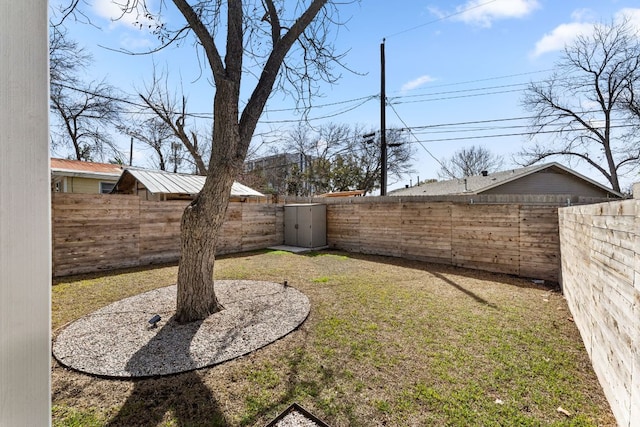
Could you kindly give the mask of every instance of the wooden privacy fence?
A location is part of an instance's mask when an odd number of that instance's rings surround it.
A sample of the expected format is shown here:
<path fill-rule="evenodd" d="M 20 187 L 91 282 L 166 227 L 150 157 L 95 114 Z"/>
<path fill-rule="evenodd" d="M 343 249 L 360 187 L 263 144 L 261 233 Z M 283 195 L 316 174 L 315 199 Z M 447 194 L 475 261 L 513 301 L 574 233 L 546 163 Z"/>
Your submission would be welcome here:
<path fill-rule="evenodd" d="M 355 252 L 386 255 L 432 262 L 548 280 L 557 282 L 559 271 L 559 245 L 557 207 L 510 204 L 497 205 L 464 204 L 449 202 L 435 202 L 409 201 L 391 197 L 378 201 L 373 198 L 352 199 L 349 203 L 327 201 L 327 241 L 331 247 Z"/>
<path fill-rule="evenodd" d="M 593 366 L 619 425 L 630 427 L 638 425 L 640 418 L 640 200 L 625 201 L 560 209 L 559 215 L 562 258 L 562 287 L 575 322 L 580 332 Z"/>
<path fill-rule="evenodd" d="M 141 200 L 138 196 L 118 195 L 96 195 L 53 193 L 52 198 L 52 213 L 53 275 L 58 276 L 175 261 L 179 259 L 180 245 L 180 223 L 182 212 L 189 202 L 181 201 L 152 202 Z M 264 248 L 283 241 L 283 207 L 274 204 L 230 203 L 218 246 L 218 254 L 232 253 Z"/>
<path fill-rule="evenodd" d="M 511 204 L 487 205 L 440 202 L 409 201 L 391 197 L 387 198 L 363 198 L 327 201 L 327 242 L 331 247 L 348 251 L 393 256 L 549 280 L 558 282 L 559 264 L 559 249 L 557 207 Z M 179 259 L 179 231 L 181 214 L 187 202 L 155 202 L 141 201 L 136 196 L 56 194 L 52 198 L 53 230 L 53 271 L 55 276 L 172 261 Z M 232 203 L 229 207 L 218 248 L 220 254 L 259 249 L 284 243 L 284 210 L 282 205 Z"/>

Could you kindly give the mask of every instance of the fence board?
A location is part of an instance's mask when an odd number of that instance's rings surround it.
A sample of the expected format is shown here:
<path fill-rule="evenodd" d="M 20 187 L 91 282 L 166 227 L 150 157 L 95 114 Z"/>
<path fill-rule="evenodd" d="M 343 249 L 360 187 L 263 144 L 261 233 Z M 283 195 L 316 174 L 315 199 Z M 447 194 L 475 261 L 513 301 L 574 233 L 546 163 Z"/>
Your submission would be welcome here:
<path fill-rule="evenodd" d="M 183 211 L 189 201 L 172 201 L 160 202 L 142 201 L 136 196 L 54 193 L 52 197 L 52 215 L 53 275 L 58 276 L 157 263 L 178 261 L 180 254 L 180 224 Z M 283 218 L 283 208 L 277 205 L 230 203 L 219 239 L 218 253 L 230 253 L 262 248 L 283 242 L 283 233 L 281 225 Z"/>
<path fill-rule="evenodd" d="M 557 281 L 559 268 L 559 247 L 557 207 L 463 204 L 450 201 L 402 201 L 396 198 L 359 198 L 327 203 L 327 242 L 331 247 L 351 251 L 401 257 L 548 279 Z M 121 239 L 131 238 L 139 244 L 130 255 L 139 259 L 141 264 L 163 261 L 175 261 L 179 257 L 180 221 L 186 201 L 153 202 L 141 201 L 134 196 L 66 195 L 57 194 L 53 201 L 54 253 L 65 251 L 70 246 L 119 244 Z M 229 253 L 262 248 L 282 243 L 284 239 L 284 213 L 282 205 L 230 203 L 219 238 L 218 253 Z M 86 227 L 94 227 L 91 232 L 75 232 Z M 618 233 L 615 239 L 624 240 L 626 236 Z M 57 265 L 63 260 L 59 256 L 54 258 Z"/>
<path fill-rule="evenodd" d="M 638 250 L 640 222 L 640 200 L 633 200 L 611 203 L 560 209 L 560 237 L 562 256 L 562 267 L 563 287 L 568 304 L 591 359 L 593 366 L 619 425 L 629 427 L 634 425 L 640 412 L 640 360 L 638 353 L 640 342 L 640 267 Z"/>

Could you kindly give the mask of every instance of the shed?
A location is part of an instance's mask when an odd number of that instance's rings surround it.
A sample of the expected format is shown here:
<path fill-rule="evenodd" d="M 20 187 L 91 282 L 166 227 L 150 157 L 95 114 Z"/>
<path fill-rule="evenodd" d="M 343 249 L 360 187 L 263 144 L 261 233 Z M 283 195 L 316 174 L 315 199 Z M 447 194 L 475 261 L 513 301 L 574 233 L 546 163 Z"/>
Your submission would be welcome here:
<path fill-rule="evenodd" d="M 124 194 L 135 194 L 145 200 L 157 201 L 172 200 L 189 200 L 194 198 L 201 190 L 206 180 L 205 176 L 174 173 L 136 168 L 126 168 L 111 193 Z M 266 200 L 265 195 L 247 186 L 234 181 L 231 191 L 231 201 Z"/>
<path fill-rule="evenodd" d="M 318 248 L 326 246 L 326 205 L 317 203 L 307 203 L 303 204 L 288 204 L 284 205 L 284 229 L 285 245 L 307 248 Z"/>

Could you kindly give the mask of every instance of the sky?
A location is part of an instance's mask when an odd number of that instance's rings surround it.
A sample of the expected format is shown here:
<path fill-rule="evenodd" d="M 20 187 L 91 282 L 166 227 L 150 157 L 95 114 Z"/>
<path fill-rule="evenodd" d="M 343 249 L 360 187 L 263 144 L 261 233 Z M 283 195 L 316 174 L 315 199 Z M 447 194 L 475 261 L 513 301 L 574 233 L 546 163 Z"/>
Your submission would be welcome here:
<path fill-rule="evenodd" d="M 438 178 L 440 163 L 462 148 L 480 145 L 503 158 L 505 168 L 518 167 L 515 156 L 529 140 L 525 134 L 529 113 L 522 106 L 523 91 L 529 82 L 542 80 L 551 74 L 566 44 L 589 32 L 594 23 L 609 23 L 626 13 L 640 30 L 640 9 L 636 0 L 364 0 L 340 6 L 340 18 L 344 23 L 334 34 L 337 50 L 347 52 L 344 61 L 350 71 L 343 70 L 341 79 L 334 85 L 325 84 L 308 115 L 312 124 L 337 123 L 361 124 L 376 129 L 380 127 L 381 44 L 384 39 L 387 106 L 386 115 L 387 128 L 407 128 L 406 137 L 415 149 L 414 173 L 400 181 L 389 179 L 389 190 L 425 179 Z M 119 16 L 117 7 L 109 0 L 88 0 L 82 9 L 93 25 L 67 20 L 68 34 L 93 54 L 94 63 L 87 71 L 86 79 L 99 80 L 103 78 L 123 92 L 133 94 L 151 81 L 153 66 L 166 71 L 176 90 L 182 89 L 189 99 L 189 111 L 210 117 L 214 91 L 206 69 L 202 68 L 191 44 L 166 49 L 152 55 L 126 55 L 117 50 L 142 52 L 158 45 L 154 36 L 134 25 L 133 14 L 114 21 Z M 274 135 L 294 127 L 301 117 L 292 97 L 274 92 L 259 123 L 252 147 L 265 149 L 273 144 Z M 605 178 L 586 166 L 557 159 L 592 179 L 606 184 Z M 149 167 L 151 152 L 136 144 L 132 163 Z M 164 18 L 167 25 L 181 24 L 181 16 L 166 1 Z M 128 137 L 113 136 L 120 139 L 122 151 L 128 154 Z M 623 178 L 623 188 L 633 181 L 634 177 Z M 199 126 L 210 126 L 208 119 L 200 119 Z M 160 0 L 150 0 L 152 5 L 158 5 Z"/>

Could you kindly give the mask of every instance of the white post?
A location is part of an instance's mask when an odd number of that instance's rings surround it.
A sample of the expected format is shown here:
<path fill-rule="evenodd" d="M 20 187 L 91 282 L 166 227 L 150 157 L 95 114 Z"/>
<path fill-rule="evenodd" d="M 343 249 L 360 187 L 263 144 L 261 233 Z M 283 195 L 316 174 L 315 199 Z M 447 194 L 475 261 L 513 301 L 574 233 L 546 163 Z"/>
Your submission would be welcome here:
<path fill-rule="evenodd" d="M 50 298 L 51 276 L 50 193 L 48 131 L 48 6 L 46 0 L 9 0 L 0 2 L 0 426 L 45 426 L 50 424 Z"/>

